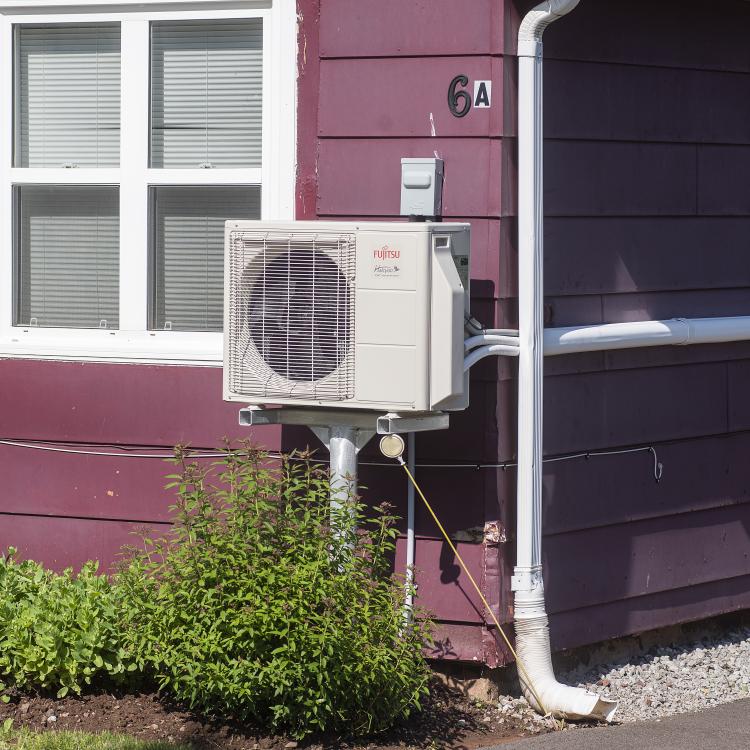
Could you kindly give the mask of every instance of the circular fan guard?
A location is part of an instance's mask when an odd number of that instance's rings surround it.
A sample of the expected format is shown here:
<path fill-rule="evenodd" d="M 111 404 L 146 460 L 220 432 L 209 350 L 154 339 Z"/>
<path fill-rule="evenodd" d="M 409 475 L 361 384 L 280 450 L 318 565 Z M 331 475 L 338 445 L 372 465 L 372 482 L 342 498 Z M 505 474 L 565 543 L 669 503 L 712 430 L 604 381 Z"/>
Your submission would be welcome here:
<path fill-rule="evenodd" d="M 269 261 L 256 276 L 247 299 L 247 317 L 250 336 L 256 349 L 268 367 L 281 377 L 294 382 L 316 382 L 332 373 L 343 363 L 351 345 L 349 321 L 354 300 L 350 285 L 335 263 L 325 252 L 307 247 L 288 249 Z"/>

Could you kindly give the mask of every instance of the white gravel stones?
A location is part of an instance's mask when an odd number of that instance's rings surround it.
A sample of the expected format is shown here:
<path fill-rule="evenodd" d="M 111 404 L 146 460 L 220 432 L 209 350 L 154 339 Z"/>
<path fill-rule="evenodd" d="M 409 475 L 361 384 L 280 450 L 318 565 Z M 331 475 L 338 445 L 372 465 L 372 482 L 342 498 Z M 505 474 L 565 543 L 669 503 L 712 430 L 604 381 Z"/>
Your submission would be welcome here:
<path fill-rule="evenodd" d="M 587 688 L 605 697 L 619 700 L 619 705 L 615 720 L 621 722 L 630 722 L 659 718 L 675 714 L 693 712 L 750 696 L 750 627 L 737 629 L 718 635 L 705 636 L 697 643 L 655 647 L 637 657 L 592 668 L 584 667 L 557 676 L 561 682 Z M 504 712 L 520 714 L 524 721 L 540 722 L 540 718 L 530 708 L 524 699 L 501 697 L 499 708 Z"/>

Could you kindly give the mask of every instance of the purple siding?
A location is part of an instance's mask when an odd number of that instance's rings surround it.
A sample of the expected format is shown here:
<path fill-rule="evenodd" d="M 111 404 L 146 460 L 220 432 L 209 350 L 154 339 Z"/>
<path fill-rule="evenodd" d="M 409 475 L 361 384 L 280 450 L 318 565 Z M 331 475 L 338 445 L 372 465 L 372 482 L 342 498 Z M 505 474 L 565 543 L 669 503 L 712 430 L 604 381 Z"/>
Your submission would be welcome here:
<path fill-rule="evenodd" d="M 626 456 L 605 456 L 547 465 L 544 475 L 544 496 L 547 533 L 551 535 L 573 534 L 584 529 L 595 529 L 682 515 L 739 505 L 750 503 L 750 479 L 744 461 L 750 450 L 750 433 L 736 433 L 657 445 L 657 455 L 664 468 L 660 484 L 655 482 L 653 472 L 653 456 L 649 453 L 636 453 Z M 574 502 L 557 502 L 558 498 L 575 498 Z"/>
<path fill-rule="evenodd" d="M 605 3 L 589 3 L 576 9 L 576 18 L 555 26 L 545 38 L 545 57 L 549 59 L 576 60 L 599 64 L 608 63 L 626 66 L 638 65 L 649 69 L 653 75 L 658 75 L 658 68 L 677 68 L 688 73 L 693 70 L 713 71 L 718 73 L 750 72 L 750 50 L 746 44 L 748 18 L 745 0 L 718 0 L 709 5 L 695 0 L 680 3 L 675 0 L 615 0 Z M 721 18 L 721 38 L 706 31 L 715 27 L 717 18 Z M 524 10 L 535 4 L 531 1 L 516 3 Z M 644 23 L 644 12 L 648 12 L 648 23 Z M 601 91 L 590 92 L 598 99 Z"/>
<path fill-rule="evenodd" d="M 676 316 L 750 314 L 750 205 L 743 181 L 750 162 L 750 46 L 750 14 L 744 1 L 713 3 L 631 0 L 589 1 L 548 31 L 546 39 L 546 282 L 548 324 L 562 325 Z M 665 471 L 657 485 L 650 454 L 639 453 L 545 464 L 545 547 L 553 642 L 566 647 L 750 606 L 750 475 L 745 457 L 750 449 L 750 343 L 580 355 L 547 361 L 545 451 L 555 455 L 654 444 Z M 509 0 L 300 0 L 297 218 L 396 218 L 400 157 L 441 155 L 447 165 L 444 204 L 447 219 L 472 222 L 472 311 L 489 324 L 516 324 L 515 169 L 516 64 L 513 55 L 519 15 L 532 3 Z M 114 365 L 0 360 L 0 438 L 69 441 L 86 445 L 215 447 L 223 437 L 249 436 L 236 425 L 237 406 L 221 402 L 221 372 L 216 368 Z M 0 543 L 61 568 L 95 556 L 109 566 L 138 525 L 166 523 L 171 496 L 163 488 L 168 466 L 154 459 L 72 456 L 0 445 L 5 480 L 0 506 Z M 506 361 L 485 361 L 473 370 L 470 410 L 453 416 L 451 431 L 418 436 L 419 462 L 474 465 L 466 468 L 421 468 L 419 478 L 501 619 L 511 619 L 515 472 L 490 465 L 513 460 L 515 449 L 515 367 Z M 416 521 L 419 599 L 439 620 L 433 657 L 497 664 L 507 660 L 466 581 L 421 506 Z M 493 81 L 493 106 L 456 120 L 446 110 L 447 83 L 457 73 Z M 405 482 L 399 468 L 367 465 L 382 460 L 372 445 L 363 454 L 362 482 L 372 500 L 388 499 L 405 515 Z M 305 429 L 261 428 L 252 437 L 273 450 L 317 443 Z M 720 36 L 707 34 L 719 9 L 727 21 Z M 500 541 L 482 541 L 486 524 L 498 529 Z M 404 539 L 398 541 L 397 568 L 403 568 Z M 647 6 L 652 24 L 640 21 Z"/>
<path fill-rule="evenodd" d="M 359 0 L 355 3 L 345 0 L 322 0 L 321 56 L 327 58 L 384 57 L 458 55 L 499 53 L 503 51 L 506 27 L 505 14 L 511 9 L 494 0 L 464 0 L 460 3 L 450 0 L 418 0 L 408 3 L 397 0 Z"/>
<path fill-rule="evenodd" d="M 505 142 L 499 140 L 437 137 L 408 139 L 322 139 L 319 147 L 318 216 L 399 216 L 400 158 L 432 155 L 434 151 L 447 162 L 443 196 L 443 211 L 446 218 L 467 217 L 485 218 L 506 215 L 512 211 L 513 195 L 501 190 L 501 170 L 510 169 L 511 151 Z M 461 164 L 461 173 L 451 174 L 449 164 Z M 465 169 L 473 175 L 470 181 L 459 179 Z M 509 191 L 513 185 L 508 181 Z"/>
<path fill-rule="evenodd" d="M 750 146 L 722 145 L 702 146 L 698 152 L 697 168 L 700 178 L 698 189 L 698 213 L 702 215 L 729 216 L 747 216 L 750 212 L 750 195 L 741 186 L 742 180 L 728 179 L 728 175 L 746 175 L 750 167 Z M 750 96 L 750 84 L 746 84 L 745 97 Z"/>
<path fill-rule="evenodd" d="M 683 144 L 631 143 L 597 141 L 547 140 L 545 147 L 545 213 L 549 216 L 669 216 L 692 215 L 696 214 L 697 194 L 696 146 Z"/>
<path fill-rule="evenodd" d="M 69 516 L 88 519 L 109 520 L 126 519 L 139 522 L 160 522 L 168 520 L 168 507 L 172 496 L 164 491 L 165 475 L 174 469 L 165 462 L 154 459 L 147 459 L 76 455 L 6 446 L 0 446 L 0 463 L 3 467 L 3 498 L 0 506 L 2 514 L 20 514 L 38 516 Z M 0 533 L 8 537 L 4 528 Z"/>
<path fill-rule="evenodd" d="M 138 539 L 134 535 L 138 528 L 136 524 L 120 521 L 104 521 L 71 517 L 46 517 L 15 515 L 3 515 L 0 542 L 4 551 L 9 546 L 17 547 L 19 557 L 42 561 L 48 566 L 60 570 L 69 567 L 78 568 L 88 560 L 99 560 L 102 571 L 110 568 L 120 559 L 123 546 L 136 544 Z"/>
<path fill-rule="evenodd" d="M 750 287 L 750 270 L 748 240 L 750 233 L 750 216 L 729 218 L 715 217 L 664 218 L 656 221 L 651 217 L 619 218 L 587 217 L 582 218 L 554 217 L 546 219 L 545 238 L 550 250 L 545 256 L 545 280 L 547 295 L 556 296 L 637 293 L 719 289 L 724 290 Z M 553 252 L 554 248 L 565 248 L 564 252 Z"/>
<path fill-rule="evenodd" d="M 559 454 L 600 447 L 607 447 L 674 440 L 698 435 L 721 434 L 727 430 L 727 389 L 726 366 L 723 362 L 672 368 L 646 368 L 634 370 L 603 372 L 548 378 L 545 391 L 545 451 L 550 454 Z"/>
<path fill-rule="evenodd" d="M 548 123 L 547 136 L 551 138 L 564 138 L 699 144 L 747 144 L 747 124 L 750 119 L 750 88 L 746 72 L 716 75 L 716 71 L 685 68 L 652 67 L 634 59 L 629 66 L 604 62 L 594 65 L 584 62 L 549 59 L 545 66 L 545 105 L 565 112 L 565 116 Z"/>
<path fill-rule="evenodd" d="M 750 381 L 750 357 L 747 361 L 733 362 L 728 366 L 728 378 L 729 408 L 728 412 L 729 428 L 734 431 L 745 431 L 750 430 L 750 389 L 747 385 Z"/>
<path fill-rule="evenodd" d="M 744 45 L 750 19 L 742 2 L 721 2 L 735 24 L 727 44 L 704 34 L 715 12 L 697 3 L 679 4 L 684 22 L 677 30 L 672 23 L 675 0 L 648 5 L 656 24 L 644 29 L 631 2 L 585 3 L 548 33 L 546 44 L 546 284 L 549 325 L 579 324 L 660 317 L 746 314 L 750 313 L 750 266 L 746 258 L 750 211 L 737 175 L 746 158 L 750 58 Z M 545 449 L 550 455 L 655 443 L 665 471 L 661 484 L 654 481 L 651 455 L 638 454 L 546 465 L 547 557 L 555 643 L 562 647 L 749 605 L 747 554 L 748 479 L 742 470 L 750 403 L 742 388 L 750 344 L 602 353 L 548 361 Z M 472 276 L 475 313 L 502 326 L 515 323 L 515 62 L 511 56 L 518 17 L 530 4 L 505 3 L 502 12 L 478 2 L 471 5 L 487 22 L 474 32 L 484 47 L 466 43 L 477 16 L 462 6 L 462 24 L 455 23 L 456 6 L 432 8 L 444 16 L 439 27 L 422 4 L 322 2 L 320 89 L 315 175 L 318 215 L 338 218 L 395 216 L 396 212 L 399 157 L 437 153 L 446 160 L 445 215 L 473 221 Z M 438 460 L 508 461 L 514 454 L 514 369 L 508 362 L 486 362 L 473 371 L 472 408 L 448 435 L 420 436 L 420 458 Z M 512 520 L 514 471 L 458 470 L 423 471 L 423 478 L 453 532 L 498 520 L 504 528 Z M 441 101 L 450 78 L 464 68 L 473 76 L 492 75 L 495 101 L 490 114 L 474 110 L 463 120 L 451 119 Z M 485 567 L 484 583 L 495 607 L 508 617 L 508 577 L 513 550 L 501 544 L 495 567 Z M 472 497 L 484 490 L 485 504 L 454 503 L 463 481 Z M 503 18 L 502 35 L 489 40 L 484 29 Z M 431 533 L 420 518 L 418 534 Z M 365 170 L 369 179 L 360 182 L 355 173 Z"/>
<path fill-rule="evenodd" d="M 105 450 L 109 446 L 149 445 L 168 453 L 177 442 L 204 448 L 217 447 L 224 436 L 249 437 L 237 425 L 237 408 L 221 401 L 221 372 L 218 368 L 169 367 L 7 360 L 0 361 L 0 435 L 3 439 L 69 441 L 73 450 Z M 15 546 L 22 555 L 42 560 L 53 567 L 76 566 L 88 559 L 98 558 L 105 568 L 116 559 L 122 545 L 132 543 L 131 531 L 139 525 L 166 522 L 173 495 L 164 491 L 165 475 L 174 468 L 158 459 L 77 455 L 4 445 L 0 449 L 4 483 L 0 507 L 0 548 Z M 253 437 L 273 450 L 281 445 L 280 428 L 269 427 L 256 430 Z M 115 447 L 110 452 L 128 452 Z"/>
<path fill-rule="evenodd" d="M 394 137 L 418 138 L 435 136 L 441 138 L 482 136 L 486 138 L 497 132 L 503 117 L 504 66 L 501 58 L 478 57 L 415 58 L 406 67 L 401 59 L 391 58 L 349 60 L 342 66 L 339 60 L 322 60 L 321 65 L 319 136 L 327 138 L 366 137 L 371 138 Z M 493 93 L 497 101 L 486 117 L 468 117 L 466 122 L 451 115 L 446 106 L 445 82 L 452 79 L 458 69 L 472 80 L 493 80 Z M 393 103 L 409 100 L 409 107 L 403 110 Z M 341 107 L 338 103 L 343 96 L 347 106 Z"/>
<path fill-rule="evenodd" d="M 749 144 L 750 54 L 744 40 L 750 31 L 747 4 L 730 0 L 711 5 L 665 1 L 648 4 L 650 24 L 642 25 L 640 4 L 619 0 L 608 3 L 582 3 L 571 16 L 550 28 L 545 39 L 546 192 L 545 277 L 549 318 L 556 325 L 672 317 L 750 314 L 750 206 L 742 182 Z M 653 444 L 665 468 L 661 483 L 654 482 L 652 458 L 646 453 L 549 464 L 545 467 L 545 551 L 553 640 L 561 648 L 750 606 L 750 475 L 747 469 L 749 344 L 727 345 L 615 352 L 553 359 L 547 362 L 545 450 L 552 453 Z M 731 28 L 722 40 L 704 32 L 718 11 Z"/>
<path fill-rule="evenodd" d="M 237 405 L 222 402 L 221 370 L 215 367 L 144 366 L 58 362 L 42 363 L 30 360 L 0 360 L 0 408 L 3 436 L 9 438 L 165 446 L 183 443 L 198 447 L 216 447 L 224 436 L 244 436 L 237 423 Z M 275 427 L 258 428 L 256 435 L 266 443 L 277 444 L 279 429 Z"/>
<path fill-rule="evenodd" d="M 636 599 L 644 595 L 704 584 L 747 575 L 750 520 L 746 504 L 644 520 L 547 536 L 545 553 L 548 564 L 545 575 L 549 611 L 553 613 L 626 599 Z M 551 560 L 565 560 L 565 565 L 551 564 Z"/>
<path fill-rule="evenodd" d="M 703 618 L 707 615 L 744 609 L 748 608 L 748 591 L 750 587 L 750 575 L 736 578 L 716 580 L 706 584 L 684 587 L 642 596 L 634 600 L 624 599 L 558 613 L 553 616 L 552 641 L 555 648 L 568 648 L 675 624 Z"/>

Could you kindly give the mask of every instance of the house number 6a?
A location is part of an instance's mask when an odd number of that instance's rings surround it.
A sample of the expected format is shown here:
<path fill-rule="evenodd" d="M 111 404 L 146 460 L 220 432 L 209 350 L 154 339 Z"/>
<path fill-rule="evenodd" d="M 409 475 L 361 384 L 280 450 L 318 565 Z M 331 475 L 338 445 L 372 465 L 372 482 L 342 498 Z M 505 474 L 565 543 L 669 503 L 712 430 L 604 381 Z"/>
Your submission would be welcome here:
<path fill-rule="evenodd" d="M 477 108 L 489 108 L 491 104 L 491 80 L 480 80 L 474 81 L 474 94 L 473 98 L 465 88 L 470 81 L 466 75 L 460 74 L 453 78 L 449 85 L 447 98 L 450 112 L 457 118 L 461 118 L 467 115 L 473 106 Z"/>

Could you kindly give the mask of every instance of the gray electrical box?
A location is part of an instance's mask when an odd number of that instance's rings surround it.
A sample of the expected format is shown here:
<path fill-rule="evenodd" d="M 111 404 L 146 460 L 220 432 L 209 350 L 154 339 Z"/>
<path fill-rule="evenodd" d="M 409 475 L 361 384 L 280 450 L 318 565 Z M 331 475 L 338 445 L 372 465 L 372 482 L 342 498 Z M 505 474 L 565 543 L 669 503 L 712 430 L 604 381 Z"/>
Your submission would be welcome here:
<path fill-rule="evenodd" d="M 401 216 L 414 216 L 434 218 L 442 216 L 442 193 L 444 164 L 442 159 L 434 158 L 401 158 Z"/>

